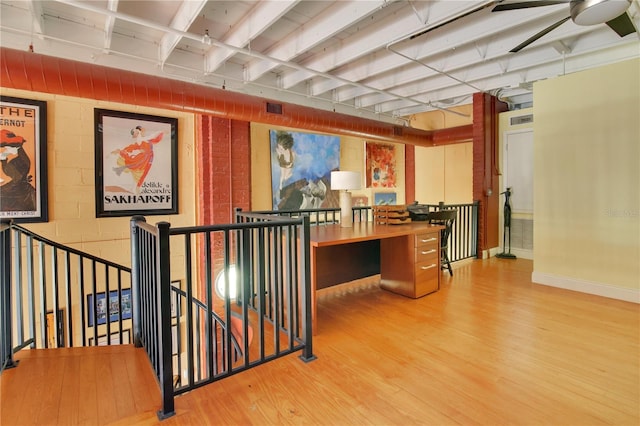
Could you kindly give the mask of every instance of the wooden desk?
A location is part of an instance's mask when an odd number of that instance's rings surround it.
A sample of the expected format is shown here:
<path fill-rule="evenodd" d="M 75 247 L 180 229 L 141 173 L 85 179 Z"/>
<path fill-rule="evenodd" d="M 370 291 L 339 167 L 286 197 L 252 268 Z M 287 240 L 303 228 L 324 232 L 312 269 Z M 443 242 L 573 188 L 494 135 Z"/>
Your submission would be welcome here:
<path fill-rule="evenodd" d="M 353 227 L 342 227 L 338 225 L 319 225 L 310 227 L 310 253 L 312 316 L 314 334 L 316 329 L 316 291 L 334 285 L 377 274 L 381 274 L 381 288 L 409 297 L 417 298 L 438 290 L 440 279 L 440 231 L 444 227 L 421 222 L 414 222 L 403 225 L 381 225 L 370 222 L 356 222 Z"/>

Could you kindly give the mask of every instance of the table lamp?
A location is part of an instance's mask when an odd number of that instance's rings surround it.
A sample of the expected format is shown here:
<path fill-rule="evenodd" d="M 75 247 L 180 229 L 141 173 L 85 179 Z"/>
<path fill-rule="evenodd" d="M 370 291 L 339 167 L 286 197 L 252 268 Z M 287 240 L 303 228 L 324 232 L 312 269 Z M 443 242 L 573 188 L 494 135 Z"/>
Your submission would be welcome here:
<path fill-rule="evenodd" d="M 351 171 L 331 171 L 331 190 L 340 190 L 340 207 L 341 211 L 340 220 L 340 225 L 343 227 L 352 227 L 353 223 L 352 202 L 350 190 L 356 189 L 360 189 L 361 183 L 360 173 Z"/>

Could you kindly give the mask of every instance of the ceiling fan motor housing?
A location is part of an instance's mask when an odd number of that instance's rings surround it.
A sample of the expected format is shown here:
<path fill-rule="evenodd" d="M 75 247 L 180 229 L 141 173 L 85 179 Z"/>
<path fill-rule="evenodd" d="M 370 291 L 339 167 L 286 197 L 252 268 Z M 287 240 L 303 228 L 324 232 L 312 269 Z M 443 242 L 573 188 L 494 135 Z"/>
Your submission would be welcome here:
<path fill-rule="evenodd" d="M 570 14 L 572 19 L 576 24 L 586 26 L 605 23 L 619 16 L 627 10 L 631 3 L 631 0 L 571 0 L 570 5 Z"/>

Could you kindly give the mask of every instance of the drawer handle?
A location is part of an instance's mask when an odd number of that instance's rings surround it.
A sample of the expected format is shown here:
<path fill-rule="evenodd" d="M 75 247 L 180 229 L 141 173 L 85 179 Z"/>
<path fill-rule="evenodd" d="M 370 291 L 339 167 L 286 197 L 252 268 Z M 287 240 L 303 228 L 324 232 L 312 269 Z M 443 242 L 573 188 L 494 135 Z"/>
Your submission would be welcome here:
<path fill-rule="evenodd" d="M 436 241 L 438 239 L 435 237 L 431 237 L 433 238 L 425 239 L 424 239 L 419 240 L 423 243 L 432 242 L 432 241 Z"/>
<path fill-rule="evenodd" d="M 426 251 L 421 251 L 422 256 L 423 255 L 430 254 L 436 252 L 435 248 L 430 250 Z"/>
<path fill-rule="evenodd" d="M 433 268 L 437 266 L 436 264 L 432 264 L 428 266 L 422 266 L 421 269 L 423 270 L 427 270 Z"/>

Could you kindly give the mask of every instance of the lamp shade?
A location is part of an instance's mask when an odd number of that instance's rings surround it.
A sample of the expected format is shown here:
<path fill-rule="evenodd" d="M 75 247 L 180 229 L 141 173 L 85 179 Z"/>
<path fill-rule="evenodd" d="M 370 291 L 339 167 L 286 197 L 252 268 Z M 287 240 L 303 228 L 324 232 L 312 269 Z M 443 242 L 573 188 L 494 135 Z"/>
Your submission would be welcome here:
<path fill-rule="evenodd" d="M 346 190 L 361 189 L 361 180 L 359 172 L 349 171 L 331 171 L 331 189 L 336 190 Z"/>

